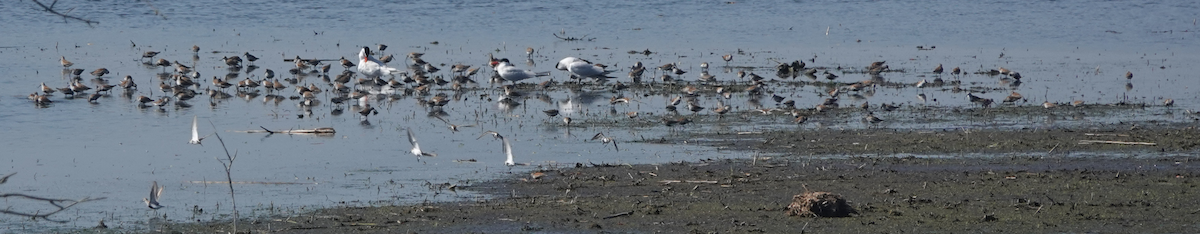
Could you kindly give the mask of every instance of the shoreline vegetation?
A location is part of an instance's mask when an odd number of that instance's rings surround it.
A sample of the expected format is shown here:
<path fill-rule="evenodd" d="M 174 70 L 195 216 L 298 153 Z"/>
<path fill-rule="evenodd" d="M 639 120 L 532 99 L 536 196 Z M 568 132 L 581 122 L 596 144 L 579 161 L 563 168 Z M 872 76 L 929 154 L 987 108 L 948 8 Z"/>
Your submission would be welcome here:
<path fill-rule="evenodd" d="M 1151 154 L 1165 155 L 1194 153 L 1199 132 L 1189 125 L 1153 125 L 1157 127 L 1074 130 L 1056 129 L 979 130 L 938 132 L 884 129 L 803 131 L 804 135 L 786 131 L 751 134 L 710 134 L 701 145 L 746 151 L 747 158 L 632 165 L 595 164 L 525 173 L 457 188 L 485 193 L 490 199 L 392 206 L 326 208 L 298 216 L 249 220 L 238 226 L 251 233 L 380 233 L 549 232 L 582 233 L 611 232 L 765 233 L 914 231 L 925 232 L 1200 232 L 1200 224 L 1191 218 L 1200 213 L 1200 205 L 1194 202 L 1200 172 L 1190 156 L 1141 156 Z M 848 217 L 793 216 L 787 208 L 794 196 L 808 192 L 827 192 L 844 198 L 855 212 Z M 229 222 L 171 223 L 152 232 L 228 232 Z M 999 155 L 994 157 L 917 157 L 896 155 L 965 153 Z M 814 157 L 810 155 L 875 155 L 879 156 Z M 1149 142 L 1155 145 L 1095 142 Z M 865 141 L 877 147 L 862 147 Z"/>

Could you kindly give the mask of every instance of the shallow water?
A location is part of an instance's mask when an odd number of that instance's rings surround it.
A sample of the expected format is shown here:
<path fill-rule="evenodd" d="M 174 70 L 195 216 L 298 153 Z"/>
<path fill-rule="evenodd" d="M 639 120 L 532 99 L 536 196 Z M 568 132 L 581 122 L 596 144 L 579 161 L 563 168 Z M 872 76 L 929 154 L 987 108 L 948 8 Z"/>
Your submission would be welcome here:
<path fill-rule="evenodd" d="M 118 91 L 94 104 L 56 94 L 51 105 L 40 109 L 24 98 L 42 82 L 59 88 L 67 84 L 56 57 L 64 56 L 83 69 L 109 68 L 112 83 L 131 74 L 142 88 L 132 95 L 160 96 L 154 85 L 161 69 L 141 65 L 142 51 L 163 51 L 158 57 L 193 65 L 205 77 L 200 82 L 207 88 L 209 77 L 228 73 L 218 58 L 249 52 L 259 56 L 259 70 L 238 77 L 260 77 L 264 68 L 288 78 L 286 58 L 355 58 L 359 47 L 389 44 L 388 54 L 427 53 L 423 58 L 447 70 L 455 62 L 483 67 L 488 53 L 513 59 L 515 66 L 549 72 L 557 60 L 572 55 L 623 69 L 614 73 L 624 83 L 628 66 L 639 60 L 651 67 L 676 62 L 689 72 L 682 79 L 696 81 L 700 62 L 709 62 L 719 80 L 734 81 L 736 70 L 746 68 L 771 79 L 776 61 L 805 60 L 811 66 L 860 70 L 872 61 L 886 61 L 891 68 L 907 71 L 882 74 L 889 83 L 910 84 L 935 77 L 928 71 L 938 64 L 971 72 L 1004 67 L 1022 72 L 1024 84 L 1014 87 L 986 75 L 939 76 L 947 80 L 962 80 L 962 87 L 991 90 L 981 96 L 1000 100 L 1011 90 L 1024 94 L 1028 105 L 1049 102 L 1113 103 L 1123 101 L 1153 104 L 1144 111 L 1066 121 L 1004 119 L 1002 126 L 1115 123 L 1132 120 L 1190 121 L 1188 115 L 1158 113 L 1197 108 L 1196 65 L 1200 61 L 1194 14 L 1200 2 L 996 1 L 968 4 L 951 1 L 857 2 L 829 1 L 758 2 L 714 2 L 558 1 L 455 1 L 440 3 L 357 1 L 335 6 L 286 1 L 218 4 L 185 2 L 59 2 L 60 9 L 75 7 L 72 14 L 101 22 L 93 27 L 38 11 L 30 1 L 0 3 L 0 21 L 9 22 L 0 32 L 0 128 L 10 133 L 0 137 L 6 154 L 0 157 L 0 175 L 18 171 L 2 191 L 71 198 L 107 197 L 53 217 L 71 221 L 61 225 L 0 215 L 0 227 L 11 233 L 60 227 L 90 227 L 103 218 L 110 227 L 148 229 L 151 218 L 165 215 L 171 220 L 208 220 L 228 215 L 228 187 L 196 182 L 224 180 L 222 167 L 214 158 L 224 155 L 214 136 L 199 146 L 186 144 L 191 117 L 198 116 L 202 134 L 218 132 L 238 158 L 233 167 L 233 181 L 279 183 L 235 184 L 242 214 L 265 214 L 272 205 L 287 212 L 314 207 L 469 198 L 471 194 L 429 190 L 426 182 L 464 185 L 510 173 L 521 173 L 534 167 L 505 168 L 498 140 L 475 139 L 482 130 L 496 130 L 512 139 L 518 162 L 572 167 L 576 162 L 647 163 L 745 155 L 686 146 L 623 143 L 619 152 L 588 139 L 598 131 L 625 141 L 658 137 L 678 131 L 751 131 L 776 125 L 728 123 L 671 130 L 653 123 L 672 94 L 644 96 L 628 91 L 639 102 L 610 109 L 654 114 L 635 120 L 609 116 L 610 106 L 603 101 L 616 95 L 594 86 L 581 93 L 560 90 L 545 93 L 551 100 L 525 99 L 522 105 L 507 111 L 479 96 L 500 97 L 497 89 L 470 90 L 444 108 L 451 123 L 480 125 L 453 134 L 437 119 L 428 118 L 412 96 L 377 102 L 380 113 L 364 124 L 351 106 L 335 116 L 329 103 L 314 108 L 308 117 L 295 100 L 265 101 L 263 95 L 248 100 L 235 97 L 210 106 L 208 97 L 192 99 L 190 108 L 140 108 Z M 971 106 L 963 92 L 907 86 L 884 86 L 861 99 L 846 98 L 841 105 L 854 107 L 862 102 L 961 107 Z M 806 107 L 817 104 L 826 88 L 812 85 L 771 90 Z M 330 137 L 229 132 L 261 127 L 276 129 L 334 127 L 339 133 Z M 540 112 L 568 101 L 578 103 L 580 126 L 567 128 Z M 163 209 L 151 211 L 140 201 L 152 180 L 166 186 Z M 402 128 L 413 128 L 424 148 L 440 156 L 418 159 L 409 154 Z M 998 125 L 953 121 L 942 124 L 918 122 L 884 127 L 921 128 Z M 24 210 L 48 209 L 40 204 L 8 199 L 1 206 Z M 840 83 L 866 80 L 868 75 L 834 70 Z M 868 127 L 858 121 L 816 120 L 826 127 Z M 743 93 L 726 102 L 740 111 L 753 109 Z M 590 41 L 561 41 L 551 34 L 564 32 L 569 36 L 595 38 Z M 533 66 L 523 62 L 526 47 L 534 47 Z M 592 123 L 631 121 L 632 129 Z M 1157 107 L 1163 98 L 1174 98 L 1176 107 Z M 699 102 L 710 109 L 718 100 L 705 96 Z M 299 82 L 324 84 L 314 75 Z M 722 54 L 735 54 L 732 63 L 719 60 Z M 552 78 L 563 82 L 567 76 L 556 70 Z M 190 46 L 200 45 L 202 52 L 193 57 Z M 1124 71 L 1133 71 L 1135 79 L 1123 79 Z M 476 76 L 482 87 L 489 87 L 484 76 Z M 885 119 L 910 118 L 883 113 Z M 626 53 L 649 49 L 652 55 Z M 193 215 L 193 207 L 204 209 L 203 214 Z M 769 95 L 759 102 L 771 106 Z M 455 163 L 472 158 L 479 163 Z M 925 103 L 915 96 L 926 93 Z"/>

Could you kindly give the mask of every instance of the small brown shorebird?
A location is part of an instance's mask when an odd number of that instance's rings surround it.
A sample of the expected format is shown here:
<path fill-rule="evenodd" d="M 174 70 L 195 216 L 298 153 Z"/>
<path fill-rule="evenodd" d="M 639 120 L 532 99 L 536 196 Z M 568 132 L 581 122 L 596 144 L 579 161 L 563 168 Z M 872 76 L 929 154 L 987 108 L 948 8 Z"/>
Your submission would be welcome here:
<path fill-rule="evenodd" d="M 933 72 L 939 74 L 943 73 L 943 68 L 942 64 L 940 64 L 935 68 L 934 67 Z"/>
<path fill-rule="evenodd" d="M 617 143 L 614 138 L 606 136 L 602 133 L 598 133 L 592 137 L 591 140 L 600 140 L 602 144 L 607 144 L 611 143 L 616 151 L 619 151 L 619 146 L 618 148 Z"/>
<path fill-rule="evenodd" d="M 866 117 L 864 117 L 864 120 L 870 123 L 877 123 L 885 121 L 873 115 L 870 111 Z"/>
<path fill-rule="evenodd" d="M 1133 77 L 1133 75 L 1131 71 L 1127 71 L 1126 75 L 1125 73 L 1125 78 L 1128 79 L 1132 79 Z"/>
<path fill-rule="evenodd" d="M 142 58 L 153 58 L 161 52 L 153 51 L 147 51 L 143 53 Z"/>
<path fill-rule="evenodd" d="M 65 59 L 65 56 L 60 56 L 60 64 L 65 68 L 67 68 L 73 66 L 73 63 Z"/>
<path fill-rule="evenodd" d="M 356 65 L 343 57 L 341 57 L 339 62 L 345 69 L 349 69 L 347 68 L 352 67 Z"/>
<path fill-rule="evenodd" d="M 953 75 L 957 75 L 961 74 L 961 69 L 958 67 L 954 67 L 956 68 L 953 68 L 951 72 Z"/>
<path fill-rule="evenodd" d="M 1013 92 L 1003 100 L 1003 102 L 1008 103 L 1014 102 L 1019 100 L 1023 99 L 1023 96 L 1015 91 Z"/>
<path fill-rule="evenodd" d="M 101 77 L 106 74 L 109 74 L 110 72 L 108 69 L 104 68 L 99 68 L 89 73 L 97 77 Z"/>
<path fill-rule="evenodd" d="M 149 197 L 143 199 L 145 204 L 151 209 L 158 209 L 164 207 L 159 202 L 161 198 L 163 187 L 158 185 L 157 181 L 153 181 Z"/>
<path fill-rule="evenodd" d="M 259 59 L 259 57 L 253 55 L 248 53 L 249 52 L 244 52 L 243 56 L 245 57 L 248 62 L 252 63 Z M 236 56 L 235 57 L 236 59 Z"/>

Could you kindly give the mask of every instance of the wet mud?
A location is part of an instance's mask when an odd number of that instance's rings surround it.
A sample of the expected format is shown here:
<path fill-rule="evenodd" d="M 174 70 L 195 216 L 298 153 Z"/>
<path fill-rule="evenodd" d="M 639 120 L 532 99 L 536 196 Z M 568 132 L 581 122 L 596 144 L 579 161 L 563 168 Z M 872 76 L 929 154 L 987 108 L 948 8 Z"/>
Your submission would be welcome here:
<path fill-rule="evenodd" d="M 1200 169 L 1189 155 L 1195 152 L 1196 130 L 1182 124 L 1144 125 L 1137 127 L 946 131 L 881 129 L 781 131 L 746 134 L 706 134 L 704 145 L 747 151 L 746 158 L 640 165 L 579 164 L 569 168 L 545 169 L 478 184 L 441 186 L 446 192 L 470 190 L 488 194 L 490 198 L 467 201 L 394 206 L 330 208 L 299 216 L 252 219 L 242 223 L 241 231 L 277 233 L 411 233 L 521 232 L 600 233 L 606 232 L 729 233 L 1003 232 L 1024 233 L 1065 232 L 1200 233 L 1200 226 L 1193 217 L 1200 213 L 1200 204 L 1194 203 Z M 843 197 L 855 211 L 848 217 L 791 216 L 787 208 L 795 195 L 807 192 L 829 192 Z M 166 225 L 154 231 L 173 232 L 230 231 L 228 222 Z M 1084 143 L 1090 140 L 1155 143 L 1151 145 Z M 1007 156 L 972 157 L 957 154 L 976 153 Z M 905 154 L 946 155 L 934 157 L 896 156 Z M 827 157 L 831 155 L 884 155 Z M 1184 156 L 1161 156 L 1165 152 Z"/>

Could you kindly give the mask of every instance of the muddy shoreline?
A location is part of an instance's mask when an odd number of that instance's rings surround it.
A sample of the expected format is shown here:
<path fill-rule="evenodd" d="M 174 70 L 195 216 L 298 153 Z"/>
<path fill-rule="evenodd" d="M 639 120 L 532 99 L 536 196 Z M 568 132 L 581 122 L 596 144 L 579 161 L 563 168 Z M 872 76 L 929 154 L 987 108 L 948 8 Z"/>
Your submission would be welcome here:
<path fill-rule="evenodd" d="M 1194 128 L 1167 126 L 1078 130 L 1056 129 L 1027 130 L 915 131 L 883 129 L 845 130 L 815 130 L 801 135 L 786 131 L 751 134 L 715 134 L 704 136 L 710 146 L 769 153 L 743 159 L 719 159 L 646 165 L 593 165 L 537 171 L 539 179 L 524 173 L 488 182 L 455 187 L 491 195 L 492 199 L 396 206 L 330 208 L 299 216 L 260 219 L 242 223 L 241 231 L 290 233 L 377 233 L 552 232 L 575 233 L 618 232 L 716 233 L 879 232 L 1151 232 L 1200 232 L 1200 225 L 1192 217 L 1200 213 L 1200 204 L 1194 203 L 1200 167 L 1188 156 L 1140 157 L 1144 154 L 1194 154 L 1198 135 Z M 846 218 L 788 217 L 785 209 L 792 196 L 807 191 L 825 191 L 842 195 L 858 213 Z M 170 224 L 154 231 L 167 232 L 228 231 L 228 223 Z M 953 156 L 939 157 L 895 156 L 907 154 L 952 155 L 962 153 L 979 153 L 1008 156 L 986 157 Z M 1079 144 L 1088 140 L 1156 143 L 1152 146 L 1103 143 Z M 884 156 L 840 157 L 815 157 L 810 155 L 866 155 Z"/>

